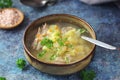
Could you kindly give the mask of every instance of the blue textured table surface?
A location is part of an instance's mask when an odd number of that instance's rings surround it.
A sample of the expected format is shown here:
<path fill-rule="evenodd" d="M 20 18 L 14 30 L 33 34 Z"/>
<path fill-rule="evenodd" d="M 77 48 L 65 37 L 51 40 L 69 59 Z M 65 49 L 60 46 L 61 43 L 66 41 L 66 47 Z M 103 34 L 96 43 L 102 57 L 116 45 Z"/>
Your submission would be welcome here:
<path fill-rule="evenodd" d="M 41 72 L 32 67 L 28 62 L 27 65 L 26 69 L 22 71 L 17 68 L 16 65 L 16 61 L 18 58 L 22 58 L 25 59 L 24 54 L 22 42 L 23 34 L 26 27 L 29 23 L 38 18 L 46 15 L 60 13 L 65 13 L 74 15 L 84 19 L 85 20 L 91 25 L 92 25 L 96 33 L 97 37 L 97 39 L 105 42 L 115 46 L 120 47 L 120 9 L 119 9 L 113 4 L 107 4 L 95 6 L 90 6 L 82 3 L 78 0 L 59 0 L 58 3 L 53 6 L 47 7 L 43 9 L 37 9 L 31 8 L 21 4 L 19 1 L 20 0 L 13 0 L 14 4 L 13 3 L 14 7 L 18 8 L 24 12 L 25 16 L 24 22 L 21 25 L 14 29 L 10 30 L 1 30 L 0 28 L 0 76 L 3 76 L 7 78 L 7 80 L 80 80 L 79 76 L 79 72 L 71 75 L 65 76 L 54 76 L 47 74 Z M 87 68 L 88 69 L 94 69 L 97 75 L 95 79 L 96 80 L 120 80 L 120 51 L 112 51 L 99 47 L 97 47 L 95 51 L 95 55 L 91 62 Z"/>

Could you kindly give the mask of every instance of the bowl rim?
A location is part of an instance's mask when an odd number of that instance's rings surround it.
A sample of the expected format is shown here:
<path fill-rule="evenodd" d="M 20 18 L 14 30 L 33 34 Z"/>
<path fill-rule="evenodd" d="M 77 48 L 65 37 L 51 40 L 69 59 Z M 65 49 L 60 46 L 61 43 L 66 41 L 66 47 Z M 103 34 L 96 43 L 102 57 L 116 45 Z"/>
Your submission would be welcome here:
<path fill-rule="evenodd" d="M 0 11 L 3 11 L 8 9 L 9 10 L 14 10 L 18 12 L 16 13 L 18 13 L 20 17 L 19 21 L 15 24 L 11 26 L 4 26 L 0 25 L 0 29 L 11 29 L 16 27 L 20 24 L 21 24 L 24 19 L 24 13 L 20 10 L 16 8 L 3 8 L 5 9 L 0 9 Z"/>
<path fill-rule="evenodd" d="M 94 39 L 96 39 L 96 35 L 94 30 L 90 24 L 84 20 L 74 15 L 68 14 L 50 14 L 52 15 L 47 15 L 39 18 L 31 22 L 27 27 L 24 32 L 23 39 L 23 43 L 24 49 L 27 53 L 27 54 L 31 56 L 29 57 L 31 57 L 40 63 L 52 66 L 62 66 L 60 67 L 64 66 L 68 66 L 76 64 L 85 60 L 91 55 L 95 53 L 93 53 L 94 51 L 96 46 L 97 45 L 93 44 L 93 49 L 92 49 L 90 53 L 89 51 L 89 54 L 85 57 L 82 59 L 72 63 L 68 64 L 58 64 L 45 62 L 41 61 L 31 54 L 31 53 L 27 48 L 25 44 L 25 41 L 26 33 L 30 26 L 40 20 L 47 17 L 58 16 L 65 16 L 73 18 L 80 21 L 84 23 L 90 28 L 93 33 Z"/>

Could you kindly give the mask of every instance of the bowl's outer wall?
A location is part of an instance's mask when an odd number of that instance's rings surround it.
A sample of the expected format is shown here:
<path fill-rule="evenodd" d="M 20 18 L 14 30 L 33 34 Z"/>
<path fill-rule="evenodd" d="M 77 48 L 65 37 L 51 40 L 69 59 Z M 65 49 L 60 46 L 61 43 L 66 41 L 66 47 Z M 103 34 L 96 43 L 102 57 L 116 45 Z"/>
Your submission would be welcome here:
<path fill-rule="evenodd" d="M 47 73 L 55 75 L 66 75 L 74 73 L 81 70 L 87 66 L 90 62 L 93 55 L 91 55 L 83 61 L 73 65 L 69 66 L 52 66 L 44 64 L 42 64 L 38 61 L 36 60 L 32 57 L 25 51 L 24 52 L 25 56 L 28 61 L 32 66 L 41 71 Z"/>

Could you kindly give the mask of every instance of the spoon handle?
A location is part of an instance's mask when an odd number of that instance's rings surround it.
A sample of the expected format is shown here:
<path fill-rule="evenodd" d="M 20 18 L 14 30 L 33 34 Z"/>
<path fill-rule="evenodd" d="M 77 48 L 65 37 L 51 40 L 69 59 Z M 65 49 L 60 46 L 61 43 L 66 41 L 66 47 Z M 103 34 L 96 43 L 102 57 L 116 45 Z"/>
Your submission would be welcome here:
<path fill-rule="evenodd" d="M 91 38 L 85 36 L 81 36 L 81 38 L 92 43 L 104 48 L 112 50 L 116 50 L 117 48 L 108 44 L 105 43 Z"/>
<path fill-rule="evenodd" d="M 57 1 L 58 0 L 47 0 L 47 1 L 46 5 L 50 6 L 55 4 Z"/>

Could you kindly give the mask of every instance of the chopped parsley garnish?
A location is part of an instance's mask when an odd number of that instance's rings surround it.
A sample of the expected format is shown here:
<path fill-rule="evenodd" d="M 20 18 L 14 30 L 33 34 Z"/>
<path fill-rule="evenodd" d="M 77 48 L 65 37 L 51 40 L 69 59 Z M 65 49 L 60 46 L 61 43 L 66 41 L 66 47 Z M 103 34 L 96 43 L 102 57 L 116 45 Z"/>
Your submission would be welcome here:
<path fill-rule="evenodd" d="M 0 0 L 0 8 L 5 8 L 12 7 L 13 2 L 11 1 L 13 0 Z"/>
<path fill-rule="evenodd" d="M 64 46 L 64 43 L 62 39 L 59 39 L 57 40 L 60 46 Z"/>
<path fill-rule="evenodd" d="M 64 46 L 65 41 L 66 43 L 67 38 L 63 38 L 65 39 L 58 39 L 57 42 L 58 42 L 60 46 Z"/>
<path fill-rule="evenodd" d="M 47 51 L 45 50 L 41 51 L 39 54 L 38 52 L 38 57 L 43 57 Z"/>
<path fill-rule="evenodd" d="M 80 72 L 80 76 L 82 80 L 94 80 L 94 79 L 96 76 L 95 72 L 92 70 L 83 70 Z"/>
<path fill-rule="evenodd" d="M 57 58 L 57 54 L 53 54 L 50 58 L 50 60 L 55 60 Z"/>
<path fill-rule="evenodd" d="M 65 57 L 65 61 L 66 63 L 70 63 L 70 61 L 68 57 Z"/>
<path fill-rule="evenodd" d="M 26 61 L 23 59 L 18 59 L 16 62 L 17 67 L 21 69 L 25 69 L 24 68 L 26 65 Z"/>
<path fill-rule="evenodd" d="M 70 48 L 73 48 L 73 45 L 72 44 L 68 44 L 69 49 Z"/>
<path fill-rule="evenodd" d="M 80 30 L 79 28 L 80 34 L 82 34 L 84 33 L 88 30 L 82 28 Z"/>
<path fill-rule="evenodd" d="M 0 77 L 0 80 L 6 80 L 6 78 L 4 77 Z"/>
<path fill-rule="evenodd" d="M 59 31 L 56 35 L 56 36 L 60 36 L 60 32 Z"/>
<path fill-rule="evenodd" d="M 63 42 L 66 42 L 68 38 L 65 38 L 64 37 Z"/>
<path fill-rule="evenodd" d="M 53 41 L 47 38 L 45 38 L 41 41 L 41 45 L 44 46 L 48 47 L 49 48 L 53 47 Z"/>

